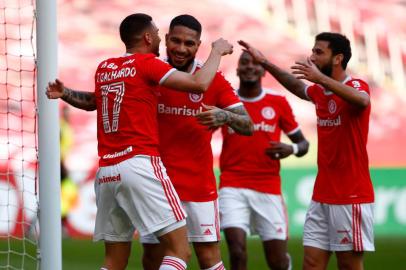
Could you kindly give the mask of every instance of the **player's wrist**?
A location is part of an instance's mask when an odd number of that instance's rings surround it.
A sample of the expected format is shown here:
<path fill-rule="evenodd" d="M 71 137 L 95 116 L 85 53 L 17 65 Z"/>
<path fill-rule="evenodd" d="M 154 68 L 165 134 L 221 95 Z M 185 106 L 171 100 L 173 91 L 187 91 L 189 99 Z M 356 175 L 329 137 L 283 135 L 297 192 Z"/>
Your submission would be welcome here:
<path fill-rule="evenodd" d="M 299 148 L 298 144 L 294 143 L 291 145 L 292 149 L 292 154 L 297 155 L 299 152 Z"/>
<path fill-rule="evenodd" d="M 69 94 L 70 94 L 68 89 L 64 87 L 62 89 L 62 95 L 61 97 L 63 100 L 67 100 L 69 96 Z"/>

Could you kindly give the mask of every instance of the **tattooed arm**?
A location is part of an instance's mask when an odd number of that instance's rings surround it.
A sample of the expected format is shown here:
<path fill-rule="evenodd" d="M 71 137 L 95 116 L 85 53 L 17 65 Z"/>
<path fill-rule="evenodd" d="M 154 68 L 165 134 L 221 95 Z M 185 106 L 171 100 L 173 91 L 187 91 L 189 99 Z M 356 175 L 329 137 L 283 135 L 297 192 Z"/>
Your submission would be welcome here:
<path fill-rule="evenodd" d="M 73 90 L 64 86 L 64 85 L 60 80 L 56 79 L 55 82 L 50 82 L 47 87 L 46 94 L 49 99 L 55 99 L 60 98 L 69 104 L 75 107 L 83 110 L 90 111 L 96 110 L 96 106 L 95 95 L 93 92 L 86 92 Z"/>
<path fill-rule="evenodd" d="M 196 116 L 200 124 L 208 126 L 210 129 L 214 129 L 225 124 L 229 126 L 236 132 L 242 135 L 252 135 L 253 131 L 253 125 L 251 120 L 248 114 L 243 105 L 228 109 L 221 109 L 214 106 L 208 106 L 203 104 L 203 106 L 207 111 L 197 114 Z"/>

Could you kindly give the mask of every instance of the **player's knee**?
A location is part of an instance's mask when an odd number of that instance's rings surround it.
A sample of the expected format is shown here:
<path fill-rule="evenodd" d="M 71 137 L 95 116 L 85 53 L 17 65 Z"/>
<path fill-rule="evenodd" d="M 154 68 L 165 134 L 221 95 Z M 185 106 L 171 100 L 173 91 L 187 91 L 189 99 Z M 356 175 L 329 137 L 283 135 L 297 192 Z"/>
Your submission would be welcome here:
<path fill-rule="evenodd" d="M 114 269 L 121 270 L 125 270 L 128 264 L 128 257 L 124 257 L 116 258 L 118 257 L 113 258 L 111 257 L 107 257 L 105 261 L 105 265 L 107 269 Z"/>
<path fill-rule="evenodd" d="M 217 249 L 213 248 L 207 248 L 205 249 L 198 249 L 200 250 L 195 249 L 197 258 L 198 258 L 199 264 L 201 267 L 202 268 L 209 268 L 213 265 L 221 261 L 221 258 L 220 251 L 217 247 Z"/>
<path fill-rule="evenodd" d="M 273 270 L 285 270 L 289 268 L 289 260 L 287 256 L 269 256 L 267 262 L 268 260 L 268 266 Z"/>
<path fill-rule="evenodd" d="M 308 255 L 310 254 L 306 254 L 304 255 L 303 264 L 303 270 L 317 269 L 317 268 L 320 264 L 319 260 L 314 256 Z"/>
<path fill-rule="evenodd" d="M 246 249 L 244 246 L 236 245 L 234 246 L 230 246 L 229 249 L 230 256 L 231 260 L 246 261 L 247 254 L 246 253 Z"/>
<path fill-rule="evenodd" d="M 341 260 L 337 260 L 337 265 L 339 270 L 349 270 L 358 269 L 362 269 L 362 262 L 361 265 L 352 261 L 343 259 L 339 259 Z"/>

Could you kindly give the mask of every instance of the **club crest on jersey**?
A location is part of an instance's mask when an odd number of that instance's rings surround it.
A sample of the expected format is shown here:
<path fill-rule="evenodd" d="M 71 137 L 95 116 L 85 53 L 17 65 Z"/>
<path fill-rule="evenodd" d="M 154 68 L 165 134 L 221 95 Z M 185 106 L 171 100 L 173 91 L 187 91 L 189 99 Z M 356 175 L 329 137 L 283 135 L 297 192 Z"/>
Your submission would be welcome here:
<path fill-rule="evenodd" d="M 264 118 L 269 120 L 274 118 L 275 116 L 275 112 L 273 108 L 269 106 L 267 106 L 262 109 L 261 113 Z"/>
<path fill-rule="evenodd" d="M 189 93 L 189 97 L 191 101 L 196 103 L 202 101 L 203 97 L 203 94 L 201 94 Z"/>
<path fill-rule="evenodd" d="M 331 114 L 334 114 L 335 113 L 337 109 L 337 105 L 335 101 L 332 98 L 330 101 L 329 99 L 328 105 L 328 109 Z"/>

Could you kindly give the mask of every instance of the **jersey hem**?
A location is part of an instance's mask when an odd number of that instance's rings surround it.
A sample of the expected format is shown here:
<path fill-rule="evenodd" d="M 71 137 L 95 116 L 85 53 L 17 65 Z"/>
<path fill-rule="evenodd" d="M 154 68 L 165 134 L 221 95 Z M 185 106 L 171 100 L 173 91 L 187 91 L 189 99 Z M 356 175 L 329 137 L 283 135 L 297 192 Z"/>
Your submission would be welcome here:
<path fill-rule="evenodd" d="M 357 204 L 363 204 L 370 203 L 374 203 L 374 198 L 359 198 L 355 200 L 332 200 L 320 198 L 312 197 L 312 200 L 319 203 L 323 203 L 327 204 L 338 205 Z"/>

